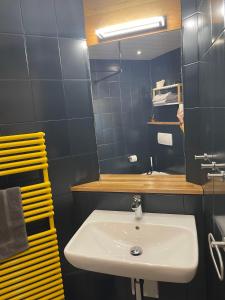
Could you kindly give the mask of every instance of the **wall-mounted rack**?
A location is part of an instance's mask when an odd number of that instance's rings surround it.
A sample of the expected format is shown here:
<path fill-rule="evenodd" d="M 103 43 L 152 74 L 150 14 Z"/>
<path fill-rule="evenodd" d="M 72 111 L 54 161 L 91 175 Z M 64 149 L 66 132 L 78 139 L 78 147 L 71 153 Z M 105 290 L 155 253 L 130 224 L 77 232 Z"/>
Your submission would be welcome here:
<path fill-rule="evenodd" d="M 166 103 L 154 104 L 153 102 L 153 109 L 156 107 L 160 108 L 161 107 L 167 106 L 178 105 L 182 103 L 182 84 L 180 83 L 176 83 L 178 84 L 169 85 L 157 88 L 153 88 L 152 91 L 152 95 L 153 99 L 159 92 L 172 89 L 176 89 L 177 99 L 178 99 L 177 102 Z M 152 125 L 156 126 L 157 125 L 180 126 L 180 123 L 177 121 L 162 121 L 152 120 L 147 123 L 148 125 Z"/>
<path fill-rule="evenodd" d="M 172 89 L 176 89 L 177 91 L 176 90 L 177 97 L 178 99 L 176 103 L 165 103 L 157 105 L 158 104 L 153 104 L 154 107 L 157 107 L 171 105 L 178 105 L 182 103 L 182 84 L 180 83 L 176 83 L 178 84 L 169 85 L 158 88 L 153 88 L 153 98 L 158 94 L 156 93 L 161 93 L 159 92 Z"/>

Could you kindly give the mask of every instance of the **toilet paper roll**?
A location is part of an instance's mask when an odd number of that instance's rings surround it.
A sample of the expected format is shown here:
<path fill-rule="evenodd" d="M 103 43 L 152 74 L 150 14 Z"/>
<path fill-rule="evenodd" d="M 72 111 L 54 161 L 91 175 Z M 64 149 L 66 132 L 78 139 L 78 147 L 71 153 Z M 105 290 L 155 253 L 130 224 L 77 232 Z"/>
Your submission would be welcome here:
<path fill-rule="evenodd" d="M 132 155 L 128 157 L 129 162 L 133 163 L 138 161 L 137 155 Z"/>

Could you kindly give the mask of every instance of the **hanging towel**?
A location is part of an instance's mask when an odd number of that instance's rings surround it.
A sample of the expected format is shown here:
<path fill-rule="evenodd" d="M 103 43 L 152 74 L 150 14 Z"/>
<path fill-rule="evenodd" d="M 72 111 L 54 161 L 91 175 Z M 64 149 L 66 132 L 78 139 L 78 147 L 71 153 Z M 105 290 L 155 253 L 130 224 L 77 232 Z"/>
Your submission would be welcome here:
<path fill-rule="evenodd" d="M 26 230 L 23 213 L 22 206 L 21 193 L 19 187 L 15 187 L 7 189 L 3 190 L 0 190 L 0 260 L 8 258 L 17 254 L 25 250 L 29 247 L 28 243 Z"/>

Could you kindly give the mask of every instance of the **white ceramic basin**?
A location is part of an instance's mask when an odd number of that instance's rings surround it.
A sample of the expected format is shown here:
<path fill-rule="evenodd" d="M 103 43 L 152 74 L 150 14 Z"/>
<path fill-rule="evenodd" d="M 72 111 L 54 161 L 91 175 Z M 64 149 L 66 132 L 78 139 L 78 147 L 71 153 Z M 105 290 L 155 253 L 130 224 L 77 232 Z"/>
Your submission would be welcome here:
<path fill-rule="evenodd" d="M 191 281 L 195 275 L 198 264 L 198 245 L 196 228 L 194 216 L 188 215 L 158 214 L 144 213 L 142 220 L 136 220 L 133 212 L 105 211 L 95 210 L 87 219 L 66 246 L 64 253 L 68 261 L 74 266 L 81 269 L 120 276 L 150 280 L 170 282 L 183 283 Z M 142 248 L 143 252 L 140 256 L 131 256 L 130 249 L 134 246 L 138 246 Z"/>

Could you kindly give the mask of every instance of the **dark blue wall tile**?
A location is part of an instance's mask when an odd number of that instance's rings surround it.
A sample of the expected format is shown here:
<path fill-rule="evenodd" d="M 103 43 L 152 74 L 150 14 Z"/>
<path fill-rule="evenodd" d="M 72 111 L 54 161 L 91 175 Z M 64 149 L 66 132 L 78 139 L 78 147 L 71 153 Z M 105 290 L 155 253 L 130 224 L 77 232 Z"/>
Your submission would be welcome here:
<path fill-rule="evenodd" d="M 151 195 L 147 194 L 143 196 L 144 198 L 144 211 L 150 212 L 153 213 L 169 213 L 180 214 L 184 214 L 184 212 L 183 195 L 161 195 L 155 194 L 157 195 Z"/>
<path fill-rule="evenodd" d="M 93 116 L 93 110 L 92 103 L 91 90 L 90 83 L 91 82 L 87 81 L 64 80 L 65 97 L 67 110 L 67 116 L 70 118 L 78 118 L 89 117 Z"/>
<path fill-rule="evenodd" d="M 196 14 L 188 18 L 183 21 L 183 64 L 187 64 L 192 63 L 198 61 L 198 14 Z"/>
<path fill-rule="evenodd" d="M 34 112 L 32 99 L 32 95 L 31 86 L 29 81 L 0 81 L 0 122 L 3 123 L 29 122 L 34 121 Z"/>
<path fill-rule="evenodd" d="M 29 133 L 40 132 L 42 129 L 42 124 L 37 122 L 27 122 L 23 123 L 12 123 L 8 124 L 0 125 L 0 132 L 3 136 L 4 135 L 22 134 Z"/>
<path fill-rule="evenodd" d="M 55 120 L 64 119 L 66 115 L 65 108 L 65 104 L 62 81 L 32 80 L 32 87 L 36 116 L 37 120 Z"/>
<path fill-rule="evenodd" d="M 211 44 L 212 39 L 211 30 L 211 15 L 210 4 L 210 0 L 203 0 L 205 1 L 201 1 L 201 3 L 199 7 L 198 26 L 198 34 L 199 54 L 201 58 L 206 51 L 207 51 Z"/>
<path fill-rule="evenodd" d="M 76 184 L 94 181 L 99 180 L 99 170 L 97 153 L 94 153 L 90 154 L 79 156 L 74 157 L 72 161 L 74 170 L 74 183 Z"/>
<path fill-rule="evenodd" d="M 46 136 L 47 151 L 49 159 L 52 159 L 66 156 L 70 155 L 70 144 L 68 128 L 68 121 L 66 120 L 61 120 L 59 121 L 54 121 L 42 122 L 42 130 L 45 132 Z"/>
<path fill-rule="evenodd" d="M 18 0 L 1 0 L 0 3 L 0 32 L 3 33 L 21 33 L 23 32 L 22 28 L 22 24 L 20 6 L 20 1 Z"/>
<path fill-rule="evenodd" d="M 187 108 L 191 108 L 198 107 L 199 105 L 199 90 L 198 92 L 199 84 L 199 63 L 195 63 L 183 67 L 183 74 L 184 94 L 184 107 Z"/>
<path fill-rule="evenodd" d="M 222 0 L 211 0 L 211 10 L 212 28 L 212 41 L 216 41 L 215 40 L 222 31 L 224 28 L 224 12 L 225 14 L 224 1 Z"/>
<path fill-rule="evenodd" d="M 60 39 L 60 52 L 61 56 L 62 66 L 63 77 L 66 79 L 89 79 L 88 61 L 87 50 L 84 45 L 85 41 L 86 40 L 79 40 L 75 39 L 63 38 L 64 39 Z"/>
<path fill-rule="evenodd" d="M 156 82 L 162 79 L 166 80 L 166 85 L 175 84 L 173 83 L 181 82 L 181 50 L 179 47 L 178 49 L 171 51 L 170 52 L 158 57 L 150 62 L 151 72 L 151 78 L 153 87 L 157 86 L 156 85 Z"/>
<path fill-rule="evenodd" d="M 27 51 L 29 66 L 30 75 L 32 79 L 61 79 L 60 63 L 58 47 L 58 42 L 56 38 L 38 37 L 30 36 L 26 36 L 27 47 Z"/>
<path fill-rule="evenodd" d="M 73 162 L 70 157 L 65 157 L 67 158 L 63 158 L 52 160 L 50 161 L 49 166 L 49 173 L 50 179 L 52 183 L 52 191 L 54 195 L 54 196 L 67 193 L 70 192 L 70 187 L 75 183 L 74 168 L 76 168 L 76 166 L 74 166 Z"/>
<path fill-rule="evenodd" d="M 68 121 L 69 126 L 69 130 L 71 145 L 71 152 L 73 155 L 80 154 L 95 152 L 96 152 L 96 142 L 94 128 L 94 122 L 93 118 L 84 118 L 82 119 L 73 119 Z"/>
<path fill-rule="evenodd" d="M 35 0 L 21 0 L 21 4 L 23 20 L 24 27 L 25 33 L 30 34 L 34 34 L 52 36 L 56 36 L 57 34 L 56 20 L 55 13 L 54 4 L 54 0 L 47 0 L 43 1 Z"/>
<path fill-rule="evenodd" d="M 13 35 L 1 35 L 0 38 L 0 79 L 26 79 L 28 75 L 26 59 L 25 53 L 25 49 L 24 40 L 23 36 Z"/>
<path fill-rule="evenodd" d="M 84 27 L 83 6 L 82 0 L 65 0 L 63 1 L 59 0 L 55 0 L 55 6 L 57 19 L 59 36 L 63 37 L 67 37 L 84 38 L 85 36 Z"/>

